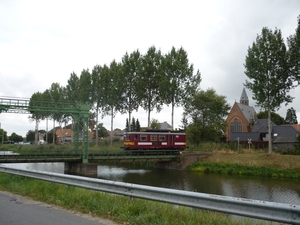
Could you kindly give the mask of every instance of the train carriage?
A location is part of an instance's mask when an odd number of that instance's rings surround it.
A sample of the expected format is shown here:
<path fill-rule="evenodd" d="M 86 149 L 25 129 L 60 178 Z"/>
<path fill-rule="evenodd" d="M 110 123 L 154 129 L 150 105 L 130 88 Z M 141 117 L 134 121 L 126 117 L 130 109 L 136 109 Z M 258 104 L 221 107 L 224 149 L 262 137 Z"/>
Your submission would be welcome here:
<path fill-rule="evenodd" d="M 161 132 L 155 131 L 148 131 L 146 132 L 128 132 L 124 134 L 123 147 L 126 150 L 154 150 L 158 149 L 167 150 L 184 150 L 186 147 L 186 134 L 184 133 L 176 133 L 164 131 L 159 131 Z"/>

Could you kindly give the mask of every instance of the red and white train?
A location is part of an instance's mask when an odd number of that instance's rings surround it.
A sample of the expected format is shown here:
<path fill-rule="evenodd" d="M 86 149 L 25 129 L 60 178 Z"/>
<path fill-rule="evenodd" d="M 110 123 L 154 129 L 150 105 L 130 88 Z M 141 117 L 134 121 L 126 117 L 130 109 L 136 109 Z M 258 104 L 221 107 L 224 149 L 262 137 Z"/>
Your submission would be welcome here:
<path fill-rule="evenodd" d="M 186 134 L 184 133 L 176 133 L 168 131 L 148 131 L 144 132 L 128 132 L 124 134 L 123 144 L 123 148 L 126 150 L 155 150 L 159 149 L 166 150 L 176 150 L 180 151 L 184 150 L 187 146 L 186 145 Z"/>

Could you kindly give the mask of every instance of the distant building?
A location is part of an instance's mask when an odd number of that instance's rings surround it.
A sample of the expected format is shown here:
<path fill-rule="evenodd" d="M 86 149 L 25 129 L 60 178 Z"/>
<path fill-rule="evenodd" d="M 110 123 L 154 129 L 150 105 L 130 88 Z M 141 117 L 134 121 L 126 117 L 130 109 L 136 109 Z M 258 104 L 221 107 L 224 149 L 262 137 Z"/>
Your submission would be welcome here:
<path fill-rule="evenodd" d="M 172 126 L 165 121 L 163 123 L 159 123 L 160 125 L 160 129 L 163 130 L 172 130 Z"/>
<path fill-rule="evenodd" d="M 71 143 L 73 142 L 74 133 L 72 129 L 61 128 L 57 128 L 55 133 L 57 137 L 56 143 L 58 144 Z M 94 137 L 94 131 L 89 131 L 88 137 L 89 135 L 89 141 L 91 141 Z M 79 141 L 82 141 L 82 132 L 79 132 Z"/>
<path fill-rule="evenodd" d="M 250 132 L 252 129 L 252 127 L 256 117 L 256 113 L 254 108 L 250 106 L 249 105 L 249 100 L 245 90 L 245 88 L 243 88 L 242 94 L 240 98 L 240 102 L 239 103 L 235 102 L 226 120 L 227 127 L 226 130 L 225 135 L 227 140 L 229 139 L 232 133 L 239 132 Z"/>
<path fill-rule="evenodd" d="M 249 101 L 244 88 L 240 99 L 240 103 L 235 102 L 226 120 L 227 124 L 226 136 L 228 141 L 238 141 L 247 143 L 249 142 L 263 142 L 267 143 L 269 139 L 268 128 L 268 119 L 256 119 L 256 113 L 254 108 L 249 106 Z M 294 145 L 298 143 L 297 138 L 298 133 L 300 130 L 300 126 L 297 124 L 288 124 L 279 126 L 272 122 L 271 123 L 271 139 L 273 144 L 273 148 L 278 149 L 290 149 L 294 147 Z"/>

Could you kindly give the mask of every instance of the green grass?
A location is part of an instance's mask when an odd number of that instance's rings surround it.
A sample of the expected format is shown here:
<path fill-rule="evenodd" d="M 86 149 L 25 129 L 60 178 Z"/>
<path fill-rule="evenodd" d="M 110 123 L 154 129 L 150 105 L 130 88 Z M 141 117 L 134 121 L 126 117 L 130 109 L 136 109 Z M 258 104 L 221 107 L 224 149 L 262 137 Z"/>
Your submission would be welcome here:
<path fill-rule="evenodd" d="M 188 169 L 193 171 L 207 173 L 217 173 L 221 174 L 240 175 L 255 176 L 268 177 L 281 178 L 296 179 L 300 179 L 300 173 L 294 171 L 281 169 L 269 168 L 262 166 L 248 166 L 237 164 L 228 164 L 204 161 L 205 162 L 198 162 L 188 167 Z"/>
<path fill-rule="evenodd" d="M 56 205 L 67 209 L 89 214 L 114 221 L 122 224 L 131 225 L 182 225 L 197 225 L 201 224 L 210 225 L 216 225 L 221 224 L 228 225 L 266 224 L 245 220 L 241 220 L 237 221 L 230 218 L 223 214 L 215 212 L 185 207 L 139 199 L 133 199 L 129 197 L 109 194 L 70 186 L 43 181 L 4 173 L 0 173 L 0 190 L 8 191 L 17 194 L 27 196 L 35 200 L 41 201 L 50 204 Z"/>

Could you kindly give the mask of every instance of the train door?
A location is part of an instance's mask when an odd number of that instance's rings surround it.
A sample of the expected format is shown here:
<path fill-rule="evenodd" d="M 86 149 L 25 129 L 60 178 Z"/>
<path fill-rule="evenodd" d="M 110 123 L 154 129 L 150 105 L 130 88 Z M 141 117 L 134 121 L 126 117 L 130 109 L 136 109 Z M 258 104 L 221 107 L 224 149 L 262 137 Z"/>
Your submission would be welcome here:
<path fill-rule="evenodd" d="M 170 134 L 168 136 L 168 148 L 170 149 L 174 148 L 174 135 Z"/>
<path fill-rule="evenodd" d="M 135 148 L 136 149 L 138 149 L 139 148 L 138 143 L 139 138 L 139 134 L 133 134 L 133 140 Z"/>

